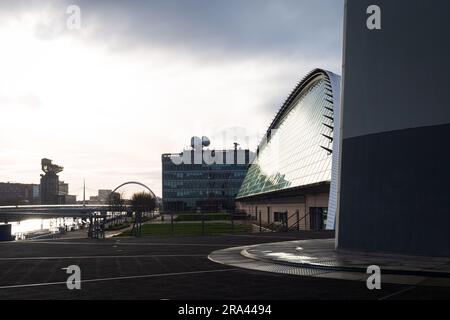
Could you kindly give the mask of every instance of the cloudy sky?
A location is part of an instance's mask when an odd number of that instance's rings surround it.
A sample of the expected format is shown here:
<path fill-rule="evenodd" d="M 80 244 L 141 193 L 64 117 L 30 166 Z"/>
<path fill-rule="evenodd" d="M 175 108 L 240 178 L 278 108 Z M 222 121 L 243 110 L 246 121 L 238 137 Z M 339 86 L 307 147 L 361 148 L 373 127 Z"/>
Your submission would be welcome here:
<path fill-rule="evenodd" d="M 180 152 L 189 142 L 191 135 L 209 135 L 215 148 L 231 147 L 234 140 L 253 150 L 280 105 L 295 85 L 308 72 L 317 66 L 341 74 L 343 0 L 156 0 L 140 1 L 98 0 L 10 1 L 0 0 L 0 108 L 1 112 L 0 141 L 0 182 L 39 183 L 40 159 L 46 157 L 66 167 L 59 177 L 69 183 L 71 193 L 81 195 L 84 177 L 86 181 L 88 195 L 93 195 L 98 188 L 112 188 L 127 180 L 139 180 L 161 195 L 161 153 Z M 66 12 L 69 5 L 77 5 L 81 11 L 81 29 L 69 29 L 66 21 L 74 16 Z"/>

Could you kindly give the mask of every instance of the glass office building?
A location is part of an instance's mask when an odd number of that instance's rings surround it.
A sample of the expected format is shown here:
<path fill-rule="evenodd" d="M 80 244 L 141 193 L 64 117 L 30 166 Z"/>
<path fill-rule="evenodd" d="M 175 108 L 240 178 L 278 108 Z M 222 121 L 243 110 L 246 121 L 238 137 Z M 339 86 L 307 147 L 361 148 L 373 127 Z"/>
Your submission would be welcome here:
<path fill-rule="evenodd" d="M 330 72 L 318 69 L 308 74 L 297 86 L 285 102 L 270 125 L 257 150 L 257 157 L 250 167 L 236 198 L 239 207 L 254 215 L 256 219 L 261 219 L 266 224 L 284 223 L 285 227 L 303 229 L 334 229 L 334 217 L 336 202 L 337 181 L 331 177 L 337 177 L 337 173 L 332 171 L 332 166 L 337 163 L 339 154 L 337 144 L 339 133 L 339 103 L 340 77 Z"/>
<path fill-rule="evenodd" d="M 252 158 L 253 153 L 248 150 L 239 149 L 229 150 L 204 150 L 201 148 L 198 150 L 185 150 L 178 154 L 162 154 L 162 176 L 163 212 L 168 213 L 197 212 L 229 212 L 235 209 L 235 198 L 240 188 L 247 171 L 250 162 Z M 213 157 L 215 161 L 210 161 Z"/>

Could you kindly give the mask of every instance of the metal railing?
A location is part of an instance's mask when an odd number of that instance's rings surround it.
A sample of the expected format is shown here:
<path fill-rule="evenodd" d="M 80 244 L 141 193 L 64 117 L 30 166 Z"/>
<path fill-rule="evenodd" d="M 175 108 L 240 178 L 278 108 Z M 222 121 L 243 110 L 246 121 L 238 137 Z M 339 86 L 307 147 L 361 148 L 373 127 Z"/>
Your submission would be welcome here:
<path fill-rule="evenodd" d="M 159 223 L 160 225 L 157 231 L 165 232 L 174 235 L 208 235 L 221 234 L 250 233 L 255 231 L 255 222 L 250 215 L 239 213 L 193 213 L 169 214 L 162 214 Z"/>
<path fill-rule="evenodd" d="M 261 218 L 261 211 L 258 216 L 240 212 L 222 213 L 204 213 L 160 214 L 156 211 L 152 213 L 144 214 L 141 221 L 137 227 L 135 225 L 134 216 L 125 212 L 117 212 L 114 214 L 107 214 L 99 212 L 93 213 L 84 220 L 86 233 L 89 238 L 100 239 L 110 236 L 162 236 L 169 235 L 198 236 L 228 234 L 243 234 L 256 233 L 279 232 L 298 231 L 302 230 L 301 223 L 308 217 L 309 213 L 300 216 L 299 209 L 288 216 L 288 212 L 280 212 L 282 220 L 264 224 Z M 55 238 L 59 235 L 53 235 Z"/>
<path fill-rule="evenodd" d="M 259 212 L 259 224 L 260 232 L 278 232 L 299 231 L 301 230 L 300 226 L 300 222 L 306 219 L 306 218 L 311 213 L 307 212 L 300 218 L 300 213 L 297 209 L 294 213 L 287 217 L 287 211 L 283 212 L 286 214 L 286 218 L 279 221 L 274 221 L 268 224 L 262 225 L 261 212 Z M 289 225 L 289 221 L 291 221 L 293 217 L 297 217 L 293 224 Z M 306 225 L 305 228 L 306 230 Z"/>

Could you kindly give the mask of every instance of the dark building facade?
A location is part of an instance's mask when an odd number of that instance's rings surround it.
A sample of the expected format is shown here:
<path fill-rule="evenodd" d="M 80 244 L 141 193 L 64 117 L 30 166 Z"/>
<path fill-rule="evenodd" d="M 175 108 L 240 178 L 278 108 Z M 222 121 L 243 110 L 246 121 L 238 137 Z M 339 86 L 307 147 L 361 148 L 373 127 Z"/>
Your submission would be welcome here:
<path fill-rule="evenodd" d="M 39 204 L 39 185 L 33 184 L 11 183 L 0 183 L 0 205 L 8 205 L 31 204 Z"/>
<path fill-rule="evenodd" d="M 257 150 L 257 157 L 250 167 L 236 199 L 238 207 L 252 215 L 263 224 L 267 225 L 310 230 L 334 229 L 334 221 L 336 208 L 337 186 L 336 182 L 337 174 L 332 168 L 338 168 L 337 163 L 339 152 L 337 143 L 339 131 L 334 129 L 339 127 L 340 77 L 328 71 L 315 69 L 299 82 L 274 118 Z"/>
<path fill-rule="evenodd" d="M 162 190 L 163 212 L 168 213 L 195 212 L 207 212 L 230 211 L 235 209 L 234 199 L 238 192 L 246 173 L 253 154 L 248 150 L 239 149 L 229 150 L 204 150 L 203 148 L 185 150 L 181 153 L 175 154 L 162 154 Z"/>
<path fill-rule="evenodd" d="M 337 245 L 339 249 L 450 257 L 450 104 L 448 100 L 450 64 L 450 21 L 448 17 L 450 10 L 450 0 L 423 1 L 419 0 L 347 0 L 346 7 L 343 89 L 342 148 Z"/>

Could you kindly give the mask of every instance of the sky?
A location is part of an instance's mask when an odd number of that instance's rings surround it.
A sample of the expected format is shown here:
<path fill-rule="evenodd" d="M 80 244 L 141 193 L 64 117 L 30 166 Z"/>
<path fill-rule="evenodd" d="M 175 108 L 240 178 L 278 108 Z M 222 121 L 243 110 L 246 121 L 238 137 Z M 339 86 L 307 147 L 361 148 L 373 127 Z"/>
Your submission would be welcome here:
<path fill-rule="evenodd" d="M 59 178 L 69 183 L 71 193 L 81 197 L 84 178 L 87 195 L 95 195 L 97 189 L 112 189 L 126 181 L 139 181 L 150 187 L 157 195 L 161 196 L 161 153 L 178 153 L 189 145 L 191 136 L 209 136 L 212 148 L 231 148 L 236 140 L 244 148 L 255 150 L 276 112 L 300 79 L 315 68 L 323 68 L 341 75 L 342 57 L 343 0 L 151 0 L 147 1 L 91 0 L 8 1 L 0 0 L 0 120 L 0 182 L 40 183 L 40 158 L 48 158 L 65 167 Z M 72 4 L 80 8 L 80 28 L 73 28 L 74 11 L 67 11 Z"/>

